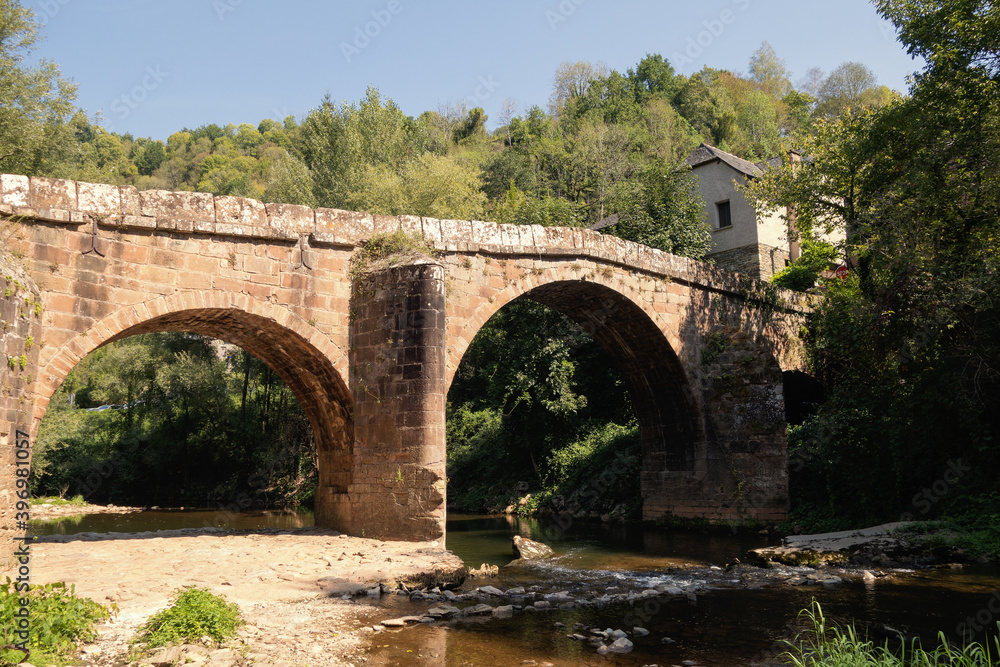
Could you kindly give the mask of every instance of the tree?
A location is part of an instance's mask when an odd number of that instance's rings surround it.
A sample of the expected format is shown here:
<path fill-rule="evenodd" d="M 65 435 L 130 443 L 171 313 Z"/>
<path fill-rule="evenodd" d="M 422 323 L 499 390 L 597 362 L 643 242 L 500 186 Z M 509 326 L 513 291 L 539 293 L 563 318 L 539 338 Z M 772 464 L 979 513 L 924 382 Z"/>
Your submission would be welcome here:
<path fill-rule="evenodd" d="M 679 88 L 679 81 L 673 66 L 659 54 L 647 54 L 638 64 L 634 70 L 629 69 L 627 75 L 635 90 L 636 101 L 641 104 L 652 98 L 671 100 L 675 96 Z"/>
<path fill-rule="evenodd" d="M 874 73 L 866 66 L 857 62 L 848 62 L 839 66 L 825 79 L 819 91 L 816 113 L 823 116 L 832 117 L 842 114 L 848 109 L 870 108 L 885 105 L 892 97 L 891 90 L 884 86 L 878 86 Z"/>
<path fill-rule="evenodd" d="M 951 462 L 961 460 L 970 470 L 945 498 L 924 513 L 951 512 L 979 522 L 977 507 L 992 507 L 1000 486 L 990 470 L 1000 438 L 1000 305 L 1000 176 L 996 157 L 1000 152 L 1000 72 L 997 67 L 996 8 L 990 3 L 967 0 L 877 0 L 879 12 L 895 24 L 910 53 L 929 59 L 905 98 L 895 98 L 887 106 L 854 106 L 873 82 L 857 68 L 845 68 L 836 96 L 856 100 L 839 117 L 819 120 L 802 149 L 812 163 L 769 172 L 750 188 L 777 186 L 759 194 L 772 205 L 780 201 L 795 205 L 797 222 L 804 225 L 844 224 L 857 267 L 846 280 L 829 281 L 825 297 L 810 317 L 806 347 L 813 373 L 829 389 L 829 401 L 793 437 L 794 450 L 807 457 L 806 477 L 792 482 L 794 496 L 858 522 L 894 519 L 915 509 L 913 495 L 932 485 Z"/>
<path fill-rule="evenodd" d="M 621 196 L 616 207 L 620 216 L 619 222 L 603 231 L 620 237 L 672 253 L 701 260 L 712 247 L 711 233 L 705 217 L 703 200 L 698 190 L 696 182 L 689 169 L 679 169 L 667 163 L 653 162 L 642 171 L 635 188 Z"/>
<path fill-rule="evenodd" d="M 585 61 L 568 62 L 564 61 L 557 67 L 553 80 L 553 89 L 550 97 L 549 106 L 551 114 L 558 115 L 562 111 L 568 101 L 586 94 L 592 82 L 607 75 L 607 66 L 602 63 L 592 63 Z"/>
<path fill-rule="evenodd" d="M 39 38 L 39 26 L 30 10 L 23 7 L 18 0 L 0 0 L 0 171 L 30 175 L 37 174 L 50 154 L 62 143 L 69 139 L 65 131 L 65 125 L 72 113 L 77 88 L 62 78 L 57 65 L 43 58 L 33 65 L 29 64 L 31 55 Z"/>
<path fill-rule="evenodd" d="M 764 41 L 761 45 L 751 56 L 749 64 L 751 79 L 757 83 L 765 93 L 775 98 L 781 98 L 791 90 L 790 73 L 785 64 L 768 41 Z"/>
<path fill-rule="evenodd" d="M 408 162 L 419 155 L 421 141 L 419 125 L 404 115 L 392 100 L 383 100 L 378 90 L 371 86 L 361 103 L 335 105 L 328 96 L 319 108 L 309 114 L 302 126 L 299 141 L 299 151 L 305 163 L 314 174 L 317 203 L 322 206 L 364 211 L 371 204 L 365 197 L 363 186 L 372 168 L 383 169 L 399 175 Z"/>

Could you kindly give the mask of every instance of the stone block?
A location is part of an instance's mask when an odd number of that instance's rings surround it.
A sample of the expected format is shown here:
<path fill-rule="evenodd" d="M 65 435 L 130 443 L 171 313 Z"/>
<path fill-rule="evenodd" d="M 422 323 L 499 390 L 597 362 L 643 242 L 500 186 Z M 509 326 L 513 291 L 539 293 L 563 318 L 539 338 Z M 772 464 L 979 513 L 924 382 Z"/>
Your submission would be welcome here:
<path fill-rule="evenodd" d="M 196 221 L 205 222 L 216 222 L 214 196 L 206 193 L 180 192 L 171 192 L 159 190 L 151 190 L 138 193 L 142 215 L 157 218 L 161 227 L 178 231 L 193 231 L 193 224 L 183 224 Z"/>
<path fill-rule="evenodd" d="M 315 213 L 310 207 L 298 205 L 270 203 L 265 205 L 269 227 L 276 232 L 276 236 L 282 237 L 313 233 L 315 229 Z"/>
<path fill-rule="evenodd" d="M 80 182 L 77 185 L 77 196 L 79 210 L 99 219 L 110 218 L 117 218 L 121 212 L 121 194 L 119 186 L 104 184 L 96 184 Z"/>
<path fill-rule="evenodd" d="M 479 245 L 502 245 L 502 238 L 499 225 L 493 222 L 477 221 L 473 221 L 469 223 L 470 229 L 473 242 Z"/>
<path fill-rule="evenodd" d="M 374 231 L 374 223 L 373 216 L 367 213 L 321 208 L 315 210 L 315 230 L 312 236 L 312 241 L 323 244 L 344 245 L 354 245 L 360 241 L 371 237 Z"/>
<path fill-rule="evenodd" d="M 27 207 L 29 204 L 30 192 L 30 182 L 28 177 L 19 175 L 0 174 L 0 203 L 13 207 Z"/>
<path fill-rule="evenodd" d="M 120 198 L 120 207 L 123 215 L 133 215 L 137 216 L 142 214 L 138 189 L 130 185 L 119 186 Z"/>
<path fill-rule="evenodd" d="M 423 228 L 423 220 L 418 216 L 408 215 L 404 215 L 398 217 L 400 231 L 409 235 L 423 238 L 424 233 Z"/>
<path fill-rule="evenodd" d="M 440 220 L 441 237 L 441 241 L 447 244 L 456 245 L 461 242 L 468 241 L 471 237 L 471 227 L 469 222 L 460 220 Z"/>
<path fill-rule="evenodd" d="M 77 186 L 75 181 L 40 177 L 32 177 L 30 181 L 30 205 L 36 209 L 53 209 L 78 210 L 77 193 Z"/>
<path fill-rule="evenodd" d="M 225 196 L 217 196 L 215 200 L 215 213 L 216 233 L 227 235 L 269 238 L 270 232 L 267 213 L 265 205 L 260 201 L 241 197 Z"/>

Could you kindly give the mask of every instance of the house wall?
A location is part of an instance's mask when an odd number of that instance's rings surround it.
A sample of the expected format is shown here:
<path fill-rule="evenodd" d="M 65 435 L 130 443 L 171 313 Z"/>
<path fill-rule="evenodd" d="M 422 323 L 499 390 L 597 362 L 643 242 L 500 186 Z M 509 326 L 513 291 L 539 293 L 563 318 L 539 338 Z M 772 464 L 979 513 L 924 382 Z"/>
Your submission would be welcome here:
<path fill-rule="evenodd" d="M 713 247 L 710 253 L 717 253 L 755 244 L 759 242 L 755 211 L 743 196 L 735 188 L 734 181 L 742 183 L 745 177 L 724 163 L 712 162 L 695 168 L 694 173 L 699 179 L 699 189 L 706 203 L 709 223 L 712 229 Z M 719 225 L 716 202 L 730 200 L 732 227 L 719 229 Z"/>

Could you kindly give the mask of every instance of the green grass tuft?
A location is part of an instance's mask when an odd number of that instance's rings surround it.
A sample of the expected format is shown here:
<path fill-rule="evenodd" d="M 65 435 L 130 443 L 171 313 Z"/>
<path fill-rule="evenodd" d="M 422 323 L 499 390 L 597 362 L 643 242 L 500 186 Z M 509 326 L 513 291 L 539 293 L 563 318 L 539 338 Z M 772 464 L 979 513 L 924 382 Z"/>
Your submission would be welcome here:
<path fill-rule="evenodd" d="M 154 615 L 141 626 L 137 637 L 134 643 L 149 649 L 170 645 L 196 642 L 206 635 L 220 644 L 233 637 L 243 622 L 237 605 L 229 602 L 205 589 L 194 587 L 186 587 L 175 593 L 176 599 L 170 607 Z"/>

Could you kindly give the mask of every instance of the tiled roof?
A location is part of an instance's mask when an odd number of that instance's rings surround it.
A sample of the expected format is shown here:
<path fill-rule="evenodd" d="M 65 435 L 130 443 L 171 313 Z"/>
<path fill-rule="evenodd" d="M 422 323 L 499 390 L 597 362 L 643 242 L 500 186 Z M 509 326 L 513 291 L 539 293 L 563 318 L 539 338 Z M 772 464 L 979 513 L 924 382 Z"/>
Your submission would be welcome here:
<path fill-rule="evenodd" d="M 764 171 L 755 164 L 724 151 L 704 143 L 702 143 L 685 161 L 691 168 L 716 160 L 722 161 L 737 171 L 748 176 L 760 176 Z M 780 165 L 780 158 L 778 158 Z"/>

